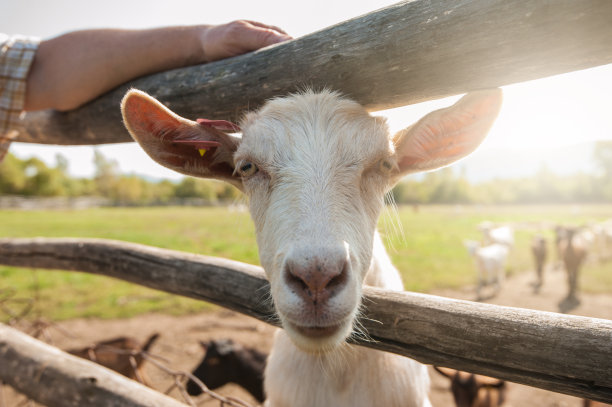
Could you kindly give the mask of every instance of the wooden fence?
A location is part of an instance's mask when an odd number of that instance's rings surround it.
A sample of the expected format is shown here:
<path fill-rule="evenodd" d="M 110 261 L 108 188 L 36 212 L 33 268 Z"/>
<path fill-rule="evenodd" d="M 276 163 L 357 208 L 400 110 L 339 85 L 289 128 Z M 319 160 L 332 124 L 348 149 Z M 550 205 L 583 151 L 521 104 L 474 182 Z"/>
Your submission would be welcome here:
<path fill-rule="evenodd" d="M 361 321 L 374 341 L 359 341 L 360 345 L 408 356 L 428 364 L 435 364 L 492 376 L 553 391 L 604 401 L 612 401 L 612 321 L 455 300 L 429 295 L 364 288 L 365 318 Z M 274 324 L 272 305 L 269 301 L 269 285 L 259 267 L 228 260 L 167 250 L 130 243 L 98 239 L 38 239 L 0 239 L 0 264 L 15 266 L 81 271 L 113 277 L 171 293 L 208 301 Z M 0 367 L 0 379 L 6 379 Z"/>
<path fill-rule="evenodd" d="M 26 131 L 19 136 L 20 141 L 56 144 L 96 144 L 132 141 L 123 124 L 118 106 L 127 89 L 134 87 L 152 94 L 181 116 L 194 119 L 198 117 L 235 120 L 246 110 L 257 108 L 267 99 L 308 86 L 316 88 L 331 87 L 351 97 L 373 111 L 464 93 L 476 89 L 489 88 L 612 63 L 612 3 L 608 0 L 421 0 L 404 2 L 289 42 L 241 56 L 208 64 L 161 73 L 134 81 L 77 110 L 65 113 L 46 111 L 26 114 Z"/>
<path fill-rule="evenodd" d="M 470 0 L 436 1 L 422 0 L 404 2 L 304 37 L 240 57 L 149 76 L 120 87 L 84 107 L 65 113 L 47 111 L 28 114 L 19 141 L 60 144 L 95 144 L 131 141 L 120 120 L 119 101 L 130 86 L 147 91 L 187 118 L 204 117 L 234 120 L 246 110 L 260 106 L 266 99 L 305 87 L 333 87 L 373 110 L 414 103 L 483 88 L 499 86 L 605 64 L 612 63 L 612 0 Z M 453 300 L 420 294 L 388 292 L 368 287 L 365 291 L 366 318 L 362 322 L 374 341 L 358 344 L 408 356 L 423 362 L 466 370 L 555 391 L 603 401 L 612 401 L 612 321 L 602 320 Z M 272 323 L 273 308 L 268 301 L 268 284 L 259 268 L 241 263 L 120 242 L 85 239 L 0 239 L 0 264 L 28 267 L 84 271 L 114 277 L 161 290 L 211 302 Z M 12 332 L 0 328 L 0 359 L 18 353 Z M 29 395 L 27 383 L 16 383 L 5 363 L 0 365 L 0 378 Z"/>

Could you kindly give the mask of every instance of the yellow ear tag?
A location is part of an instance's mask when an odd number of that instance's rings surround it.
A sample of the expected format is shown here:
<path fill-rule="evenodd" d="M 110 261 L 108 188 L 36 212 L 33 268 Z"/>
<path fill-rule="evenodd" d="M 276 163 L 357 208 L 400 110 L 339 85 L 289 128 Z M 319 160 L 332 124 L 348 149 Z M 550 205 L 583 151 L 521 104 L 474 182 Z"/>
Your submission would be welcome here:
<path fill-rule="evenodd" d="M 202 157 L 204 156 L 204 154 L 208 151 L 205 149 L 198 149 L 199 152 Z"/>

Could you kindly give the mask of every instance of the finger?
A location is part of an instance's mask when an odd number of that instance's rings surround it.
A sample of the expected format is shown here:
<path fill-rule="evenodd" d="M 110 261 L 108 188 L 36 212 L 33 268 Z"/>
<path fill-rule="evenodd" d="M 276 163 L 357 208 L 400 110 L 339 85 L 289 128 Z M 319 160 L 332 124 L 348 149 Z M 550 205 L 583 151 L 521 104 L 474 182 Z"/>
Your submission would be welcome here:
<path fill-rule="evenodd" d="M 244 49 L 251 51 L 271 45 L 292 39 L 286 34 L 282 34 L 270 28 L 256 27 L 252 27 L 247 30 L 242 31 L 238 41 Z"/>
<path fill-rule="evenodd" d="M 287 32 L 277 26 L 269 25 L 255 21 L 249 20 L 244 20 L 248 23 L 254 26 L 264 28 L 270 29 L 278 32 L 282 34 L 289 35 Z"/>

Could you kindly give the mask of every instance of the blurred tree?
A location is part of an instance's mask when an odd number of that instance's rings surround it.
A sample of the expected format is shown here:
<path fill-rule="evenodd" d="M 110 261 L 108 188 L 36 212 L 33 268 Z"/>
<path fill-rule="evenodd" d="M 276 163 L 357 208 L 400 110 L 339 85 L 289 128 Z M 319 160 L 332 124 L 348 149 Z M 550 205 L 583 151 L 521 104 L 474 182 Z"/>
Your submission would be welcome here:
<path fill-rule="evenodd" d="M 223 202 L 232 202 L 240 198 L 241 192 L 236 188 L 224 182 L 213 180 L 207 181 L 213 184 L 215 188 L 216 199 Z"/>
<path fill-rule="evenodd" d="M 608 201 L 612 201 L 612 141 L 598 141 L 595 146 L 593 156 L 594 159 L 601 172 L 601 182 L 600 189 L 602 198 Z"/>
<path fill-rule="evenodd" d="M 119 170 L 118 169 L 118 164 L 116 160 L 108 160 L 97 148 L 94 152 L 94 163 L 95 171 L 94 180 L 96 192 L 103 197 L 112 198 L 114 189 L 117 182 Z"/>
<path fill-rule="evenodd" d="M 160 203 L 164 204 L 167 203 L 174 197 L 175 185 L 174 183 L 168 180 L 164 180 L 153 184 L 149 186 L 151 193 L 151 197 L 152 203 Z"/>
<path fill-rule="evenodd" d="M 185 177 L 175 188 L 174 193 L 177 198 L 201 198 L 209 202 L 216 202 L 217 198 L 215 185 L 212 181 L 190 177 Z"/>
<path fill-rule="evenodd" d="M 38 196 L 62 196 L 66 195 L 65 182 L 66 175 L 62 171 L 57 168 L 50 168 L 38 158 L 34 157 L 26 160 L 24 164 L 24 172 L 27 178 L 25 186 L 23 190 L 23 195 Z"/>
<path fill-rule="evenodd" d="M 597 165 L 602 172 L 602 175 L 609 180 L 612 179 L 612 141 L 600 141 L 596 143 L 593 154 L 593 157 Z"/>
<path fill-rule="evenodd" d="M 150 202 L 151 198 L 148 192 L 148 182 L 136 176 L 122 176 L 115 179 L 114 183 L 109 196 L 115 202 L 122 205 L 133 205 L 142 204 Z"/>
<path fill-rule="evenodd" d="M 14 156 L 13 154 L 9 153 L 0 165 L 0 193 L 10 195 L 22 194 L 26 184 L 26 177 L 24 171 L 23 161 Z"/>

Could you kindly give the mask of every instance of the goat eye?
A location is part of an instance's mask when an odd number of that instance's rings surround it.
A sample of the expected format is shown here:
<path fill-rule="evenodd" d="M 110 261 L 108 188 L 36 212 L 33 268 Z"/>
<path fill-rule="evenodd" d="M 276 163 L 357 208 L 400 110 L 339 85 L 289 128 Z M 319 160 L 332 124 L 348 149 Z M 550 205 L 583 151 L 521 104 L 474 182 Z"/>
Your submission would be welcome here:
<path fill-rule="evenodd" d="M 379 168 L 381 172 L 386 174 L 391 172 L 394 168 L 394 167 L 393 163 L 389 160 L 388 159 L 384 159 L 379 162 Z"/>
<path fill-rule="evenodd" d="M 240 164 L 239 170 L 239 174 L 243 177 L 248 177 L 253 175 L 258 172 L 258 167 L 254 164 L 250 162 L 245 162 Z"/>

